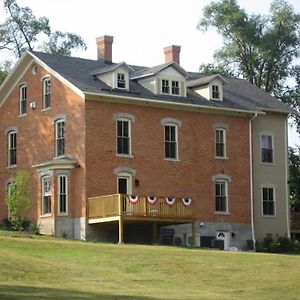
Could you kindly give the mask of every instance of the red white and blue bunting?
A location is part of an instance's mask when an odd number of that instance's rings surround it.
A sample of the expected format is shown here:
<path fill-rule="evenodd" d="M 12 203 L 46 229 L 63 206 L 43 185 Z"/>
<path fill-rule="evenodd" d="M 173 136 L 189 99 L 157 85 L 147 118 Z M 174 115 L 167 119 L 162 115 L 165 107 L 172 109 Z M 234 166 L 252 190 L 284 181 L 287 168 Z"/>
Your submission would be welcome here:
<path fill-rule="evenodd" d="M 166 204 L 170 206 L 172 206 L 175 202 L 176 198 L 174 197 L 166 197 L 165 200 Z"/>
<path fill-rule="evenodd" d="M 191 205 L 192 201 L 192 199 L 190 198 L 184 197 L 186 198 L 182 198 L 182 201 L 183 205 L 187 207 Z"/>
<path fill-rule="evenodd" d="M 136 195 L 128 195 L 128 199 L 132 205 L 134 205 L 138 203 L 140 199 L 141 198 Z"/>
<path fill-rule="evenodd" d="M 153 196 L 147 196 L 147 200 L 150 205 L 153 205 L 157 202 L 158 198 L 159 197 Z"/>

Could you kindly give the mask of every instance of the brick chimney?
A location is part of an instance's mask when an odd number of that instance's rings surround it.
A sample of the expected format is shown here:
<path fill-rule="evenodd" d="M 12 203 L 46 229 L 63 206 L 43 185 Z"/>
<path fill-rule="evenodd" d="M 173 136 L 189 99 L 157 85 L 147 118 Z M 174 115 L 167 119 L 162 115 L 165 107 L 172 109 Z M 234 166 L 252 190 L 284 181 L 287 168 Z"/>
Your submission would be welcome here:
<path fill-rule="evenodd" d="M 107 63 L 112 63 L 112 50 L 113 36 L 103 35 L 105 36 L 103 36 L 96 38 L 97 50 L 97 59 L 99 60 L 103 60 Z"/>
<path fill-rule="evenodd" d="M 171 62 L 177 62 L 175 63 L 180 64 L 180 53 L 181 47 L 177 45 L 172 45 L 164 48 L 165 60 L 166 63 Z"/>

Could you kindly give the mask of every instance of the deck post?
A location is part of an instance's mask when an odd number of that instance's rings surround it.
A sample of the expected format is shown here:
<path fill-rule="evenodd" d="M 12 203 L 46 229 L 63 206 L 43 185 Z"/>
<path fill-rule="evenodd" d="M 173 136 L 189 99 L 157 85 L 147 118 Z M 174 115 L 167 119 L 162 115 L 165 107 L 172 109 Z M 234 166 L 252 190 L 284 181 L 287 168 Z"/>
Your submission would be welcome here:
<path fill-rule="evenodd" d="M 119 217 L 118 226 L 118 244 L 122 244 L 124 243 L 123 236 L 124 236 L 123 233 L 123 221 L 121 216 Z"/>
<path fill-rule="evenodd" d="M 192 224 L 192 246 L 195 247 L 196 247 L 196 224 L 195 220 Z"/>
<path fill-rule="evenodd" d="M 157 224 L 158 223 L 154 222 L 152 224 L 152 232 L 153 236 L 152 234 L 153 240 L 153 244 L 157 244 Z"/>

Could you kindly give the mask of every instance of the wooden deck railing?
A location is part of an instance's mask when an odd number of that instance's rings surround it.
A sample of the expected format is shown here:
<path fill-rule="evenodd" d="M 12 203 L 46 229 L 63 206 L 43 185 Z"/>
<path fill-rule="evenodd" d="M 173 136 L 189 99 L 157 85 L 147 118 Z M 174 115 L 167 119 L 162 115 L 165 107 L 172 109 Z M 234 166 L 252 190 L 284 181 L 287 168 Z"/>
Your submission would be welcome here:
<path fill-rule="evenodd" d="M 88 199 L 88 218 L 101 218 L 117 216 L 125 216 L 163 218 L 191 218 L 194 216 L 193 203 L 189 206 L 185 206 L 180 199 L 176 199 L 175 203 L 172 205 L 167 205 L 167 204 L 164 198 L 158 198 L 155 204 L 151 204 L 148 202 L 146 197 L 140 197 L 138 202 L 134 204 L 131 203 L 126 195 L 118 194 L 113 194 L 115 195 L 110 195 L 94 197 Z"/>

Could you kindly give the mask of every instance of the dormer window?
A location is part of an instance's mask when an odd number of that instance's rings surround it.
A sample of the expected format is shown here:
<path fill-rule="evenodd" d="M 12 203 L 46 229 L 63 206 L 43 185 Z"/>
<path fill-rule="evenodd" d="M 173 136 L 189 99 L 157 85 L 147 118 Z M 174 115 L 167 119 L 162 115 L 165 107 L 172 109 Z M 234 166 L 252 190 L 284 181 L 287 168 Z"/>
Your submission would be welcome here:
<path fill-rule="evenodd" d="M 161 82 L 161 92 L 162 94 L 175 95 L 180 95 L 179 81 L 172 81 L 164 79 Z"/>
<path fill-rule="evenodd" d="M 212 99 L 216 100 L 220 100 L 220 93 L 219 86 L 217 85 L 212 85 Z"/>
<path fill-rule="evenodd" d="M 126 88 L 125 74 L 121 73 L 118 73 L 117 76 L 117 88 L 124 89 Z"/>

